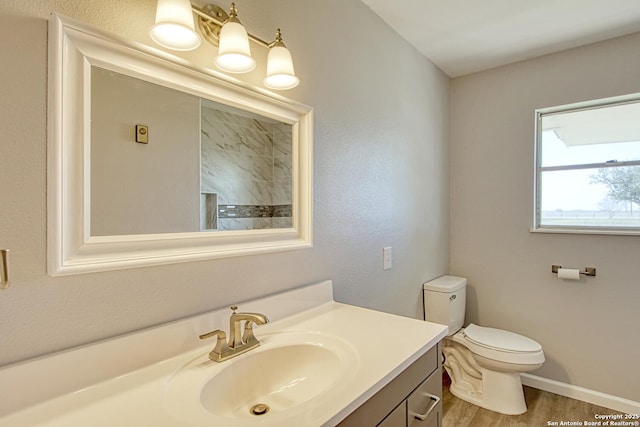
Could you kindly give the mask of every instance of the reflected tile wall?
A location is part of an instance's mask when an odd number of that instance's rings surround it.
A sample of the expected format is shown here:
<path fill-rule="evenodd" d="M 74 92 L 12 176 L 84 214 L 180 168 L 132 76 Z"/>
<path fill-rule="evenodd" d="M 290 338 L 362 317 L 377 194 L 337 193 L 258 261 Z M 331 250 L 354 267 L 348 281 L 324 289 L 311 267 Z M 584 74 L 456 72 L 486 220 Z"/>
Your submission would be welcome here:
<path fill-rule="evenodd" d="M 274 153 L 273 160 L 273 176 L 274 182 L 272 199 L 273 205 L 291 204 L 292 187 L 291 189 L 292 177 L 292 126 L 281 124 L 280 123 L 273 126 L 273 149 Z"/>
<path fill-rule="evenodd" d="M 291 205 L 292 179 L 291 167 L 292 127 L 286 124 L 263 121 L 216 109 L 203 104 L 201 111 L 201 193 L 216 193 L 218 205 L 263 205 L 269 207 L 276 205 Z M 291 227 L 291 218 L 279 218 L 274 222 L 272 218 L 263 218 L 257 213 L 255 218 L 226 218 L 218 217 L 217 226 L 221 230 Z"/>

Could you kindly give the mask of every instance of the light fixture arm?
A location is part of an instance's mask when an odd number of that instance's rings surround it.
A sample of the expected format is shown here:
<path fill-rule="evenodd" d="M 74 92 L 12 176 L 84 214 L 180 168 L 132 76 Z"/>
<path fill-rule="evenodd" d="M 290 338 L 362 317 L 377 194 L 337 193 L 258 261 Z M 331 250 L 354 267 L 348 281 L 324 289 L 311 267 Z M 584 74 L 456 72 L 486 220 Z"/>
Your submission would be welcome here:
<path fill-rule="evenodd" d="M 237 16 L 235 13 L 235 5 L 232 3 L 231 11 L 231 15 L 227 13 L 224 9 L 214 4 L 208 4 L 202 8 L 192 5 L 192 10 L 198 17 L 198 25 L 204 38 L 215 46 L 218 46 L 220 30 L 223 24 L 229 20 L 235 19 L 237 22 Z M 263 40 L 249 33 L 248 34 L 249 39 L 255 43 L 267 48 L 270 48 L 270 43 Z"/>

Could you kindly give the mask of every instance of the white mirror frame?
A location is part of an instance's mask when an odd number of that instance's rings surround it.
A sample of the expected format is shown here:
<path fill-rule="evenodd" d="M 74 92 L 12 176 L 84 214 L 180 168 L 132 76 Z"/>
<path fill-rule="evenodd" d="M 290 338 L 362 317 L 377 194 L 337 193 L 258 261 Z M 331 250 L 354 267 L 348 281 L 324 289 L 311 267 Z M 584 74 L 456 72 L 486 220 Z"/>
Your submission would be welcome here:
<path fill-rule="evenodd" d="M 237 81 L 215 71 L 196 66 L 182 59 L 162 51 L 95 30 L 69 18 L 53 14 L 50 20 L 49 37 L 49 77 L 47 175 L 47 241 L 48 275 L 57 276 L 271 252 L 312 247 L 312 156 L 313 120 L 311 108 L 267 91 Z M 90 132 L 91 66 L 97 66 L 275 119 L 293 125 L 292 170 L 292 228 L 277 229 L 108 236 L 90 236 Z"/>

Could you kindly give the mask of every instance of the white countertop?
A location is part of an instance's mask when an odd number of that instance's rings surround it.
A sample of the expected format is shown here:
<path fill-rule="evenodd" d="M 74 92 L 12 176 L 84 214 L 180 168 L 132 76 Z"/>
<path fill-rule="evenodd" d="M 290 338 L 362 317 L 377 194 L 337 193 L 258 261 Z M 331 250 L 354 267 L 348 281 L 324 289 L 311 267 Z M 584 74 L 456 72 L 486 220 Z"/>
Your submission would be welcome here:
<path fill-rule="evenodd" d="M 353 372 L 341 380 L 339 386 L 321 398 L 306 406 L 304 411 L 293 411 L 286 425 L 333 426 L 362 404 L 441 340 L 448 333 L 445 326 L 333 302 L 329 282 L 323 282 L 319 288 L 303 288 L 321 295 L 313 304 L 301 297 L 301 289 L 241 305 L 241 311 L 261 311 L 272 319 L 271 323 L 253 328 L 263 346 L 237 357 L 242 357 L 269 346 L 269 334 L 284 332 L 309 332 L 338 337 L 352 347 L 357 355 Z M 205 360 L 214 343 L 193 341 L 192 345 L 178 354 L 88 386 L 42 401 L 9 413 L 0 413 L 0 427 L 13 427 L 48 426 L 52 427 L 89 426 L 96 427 L 143 426 L 166 427 L 200 426 L 205 418 L 177 417 L 175 411 L 169 411 L 163 398 L 163 391 L 168 380 L 190 360 L 201 358 Z M 36 388 L 55 379 L 64 377 L 64 372 L 54 372 L 47 376 L 46 369 L 54 369 L 47 357 L 30 364 L 26 363 L 0 370 L 0 381 L 4 390 L 11 380 L 11 388 Z M 228 321 L 220 320 L 224 314 L 228 320 L 228 309 L 209 314 L 209 325 L 202 325 L 202 316 L 180 322 L 180 325 L 198 323 L 199 333 L 207 332 L 215 324 L 222 322 L 221 329 L 226 330 Z M 66 366 L 75 358 L 83 357 L 78 366 L 92 364 L 86 358 L 105 349 L 84 347 L 79 353 L 72 351 L 54 357 L 65 359 Z M 282 298 L 298 303 L 298 309 L 283 309 Z M 270 426 L 269 416 L 251 421 L 251 425 Z M 129 343 L 142 340 L 134 335 L 125 337 Z M 156 335 L 165 327 L 177 328 L 174 324 L 152 330 Z M 108 343 L 114 349 L 124 343 Z M 279 312 L 275 315 L 270 313 L 269 308 Z M 126 351 L 118 357 L 128 357 Z M 104 347 L 107 343 L 95 344 Z M 6 389 L 3 394 L 13 392 Z M 113 358 L 118 351 L 112 351 Z"/>

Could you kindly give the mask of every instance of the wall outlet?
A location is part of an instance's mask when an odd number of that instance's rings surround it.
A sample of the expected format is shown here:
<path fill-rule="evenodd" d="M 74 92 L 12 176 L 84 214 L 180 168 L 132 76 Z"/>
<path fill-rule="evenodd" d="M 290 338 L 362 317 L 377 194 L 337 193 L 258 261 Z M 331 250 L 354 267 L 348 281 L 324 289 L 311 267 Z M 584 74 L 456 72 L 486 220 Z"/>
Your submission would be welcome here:
<path fill-rule="evenodd" d="M 388 270 L 392 268 L 392 247 L 384 247 L 383 250 L 383 270 Z"/>

